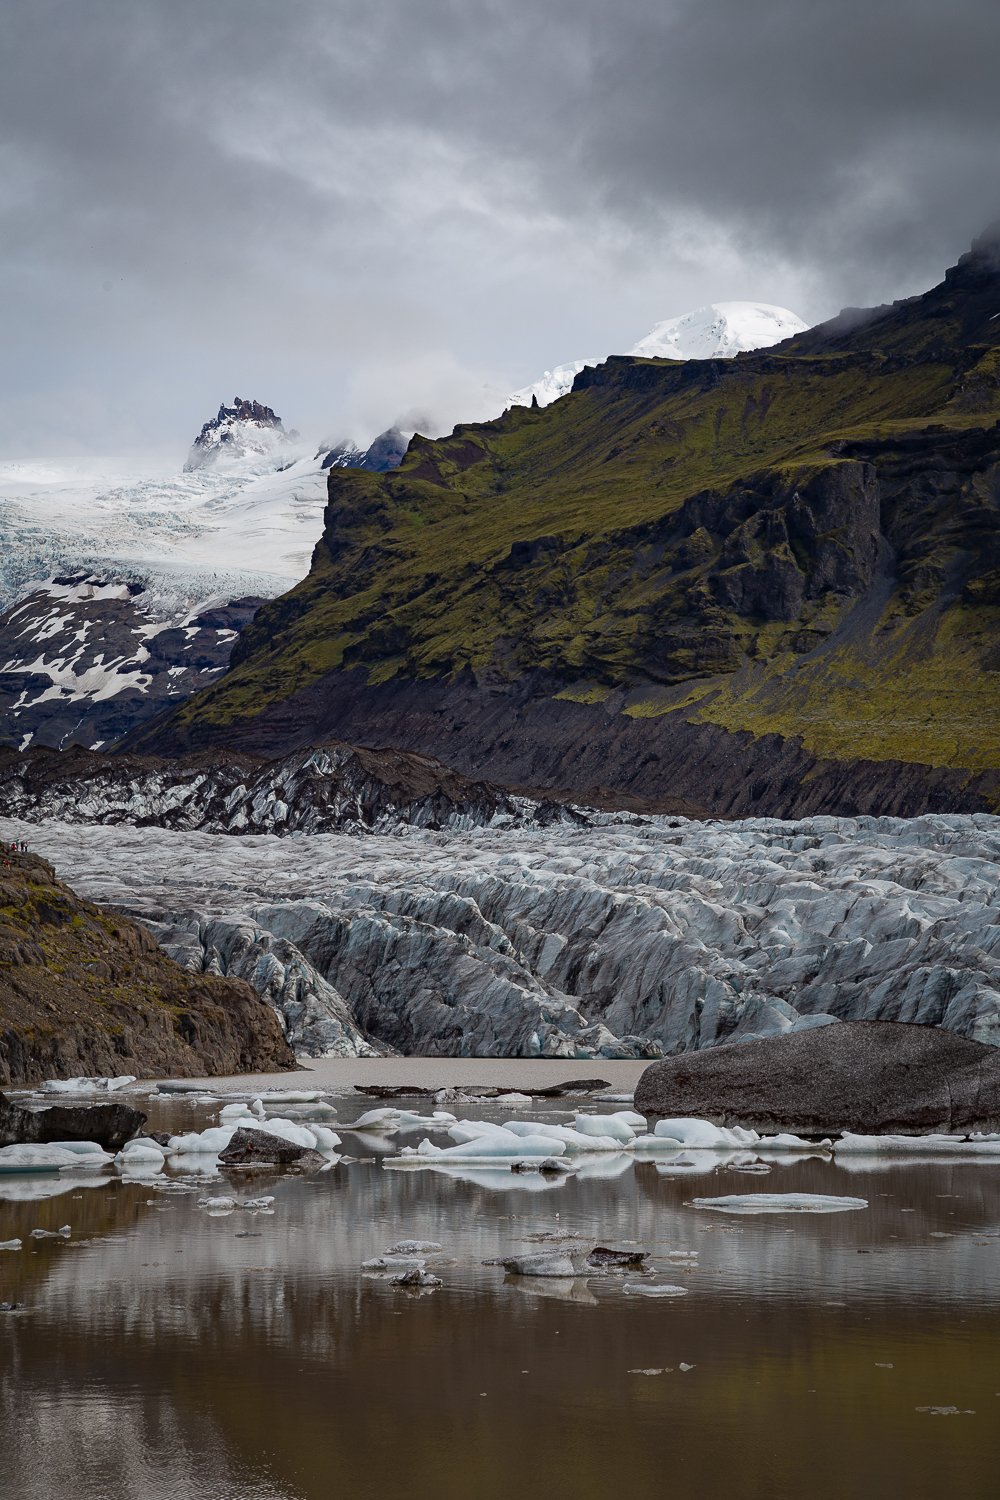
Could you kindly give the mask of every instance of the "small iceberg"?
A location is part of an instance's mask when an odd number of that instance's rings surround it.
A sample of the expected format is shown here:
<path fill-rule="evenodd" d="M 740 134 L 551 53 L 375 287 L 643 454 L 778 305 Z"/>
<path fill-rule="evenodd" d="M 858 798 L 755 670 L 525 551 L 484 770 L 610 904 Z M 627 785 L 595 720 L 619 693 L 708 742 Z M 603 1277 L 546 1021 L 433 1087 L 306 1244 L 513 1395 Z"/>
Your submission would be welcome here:
<path fill-rule="evenodd" d="M 115 1077 L 97 1076 L 79 1076 L 62 1080 L 46 1080 L 40 1086 L 40 1092 L 47 1094 L 102 1093 L 116 1092 L 137 1082 L 136 1075 L 120 1075 Z"/>
<path fill-rule="evenodd" d="M 52 1145 L 18 1144 L 0 1148 L 0 1175 L 40 1172 L 56 1172 L 66 1169 L 99 1168 L 112 1161 L 112 1156 L 95 1143 L 72 1143 L 72 1145 Z"/>
<path fill-rule="evenodd" d="M 773 1193 L 758 1193 L 745 1195 L 733 1195 L 714 1198 L 698 1198 L 691 1200 L 690 1206 L 710 1211 L 737 1214 L 820 1213 L 841 1212 L 868 1208 L 868 1200 L 862 1198 L 833 1196 L 815 1194 Z"/>
<path fill-rule="evenodd" d="M 1000 1134 L 974 1134 L 970 1136 L 944 1135 L 862 1135 L 845 1132 L 833 1147 L 834 1156 L 855 1155 L 973 1155 L 1000 1159 Z"/>
<path fill-rule="evenodd" d="M 673 1298 L 688 1295 L 689 1288 L 685 1287 L 667 1284 L 646 1283 L 630 1283 L 626 1282 L 623 1287 L 624 1293 L 630 1295 L 639 1295 L 657 1298 Z"/>

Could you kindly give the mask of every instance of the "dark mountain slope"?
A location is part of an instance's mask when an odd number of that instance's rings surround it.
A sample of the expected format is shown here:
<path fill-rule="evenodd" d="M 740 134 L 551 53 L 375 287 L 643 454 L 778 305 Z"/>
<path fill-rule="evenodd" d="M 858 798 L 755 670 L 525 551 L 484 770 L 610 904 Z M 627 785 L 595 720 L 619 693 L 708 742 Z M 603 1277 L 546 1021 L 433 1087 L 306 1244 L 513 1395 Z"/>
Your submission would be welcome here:
<path fill-rule="evenodd" d="M 0 873 L 0 1084 L 28 1084 L 50 1077 L 131 1072 L 138 1076 L 213 1075 L 292 1069 L 297 1065 L 274 1010 L 244 981 L 188 972 L 161 952 L 151 934 L 140 925 L 81 898 L 57 878 L 51 865 L 31 853 L 5 856 Z"/>
<path fill-rule="evenodd" d="M 774 812 L 1000 807 L 1000 279 L 997 232 L 989 234 L 925 297 L 837 319 L 767 352 L 683 364 L 618 357 L 578 376 L 573 393 L 540 412 L 522 408 L 434 443 L 417 438 L 395 474 L 332 471 L 325 530 L 306 581 L 259 613 L 240 640 L 227 675 L 133 743 L 170 753 L 221 743 L 272 754 L 330 737 L 419 749 L 494 780 L 584 792 L 598 784 L 634 794 L 688 796 L 721 810 Z"/>

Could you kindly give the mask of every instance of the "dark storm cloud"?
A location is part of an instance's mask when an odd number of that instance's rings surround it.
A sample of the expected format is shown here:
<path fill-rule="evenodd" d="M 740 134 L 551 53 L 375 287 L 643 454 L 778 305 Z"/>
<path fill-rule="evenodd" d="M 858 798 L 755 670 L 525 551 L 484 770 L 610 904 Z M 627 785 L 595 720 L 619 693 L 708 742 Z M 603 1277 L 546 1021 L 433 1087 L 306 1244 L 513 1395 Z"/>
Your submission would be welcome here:
<path fill-rule="evenodd" d="M 7 0 L 0 26 L 0 262 L 5 310 L 4 449 L 24 443 L 175 441 L 221 397 L 241 390 L 277 404 L 296 423 L 338 431 L 378 424 L 415 405 L 449 421 L 495 408 L 498 393 L 558 360 L 628 345 L 658 319 L 708 300 L 758 296 L 819 319 L 845 304 L 881 300 L 928 285 L 1000 207 L 998 167 L 1000 8 L 990 0 L 615 0 L 295 0 L 287 5 L 231 0 Z"/>

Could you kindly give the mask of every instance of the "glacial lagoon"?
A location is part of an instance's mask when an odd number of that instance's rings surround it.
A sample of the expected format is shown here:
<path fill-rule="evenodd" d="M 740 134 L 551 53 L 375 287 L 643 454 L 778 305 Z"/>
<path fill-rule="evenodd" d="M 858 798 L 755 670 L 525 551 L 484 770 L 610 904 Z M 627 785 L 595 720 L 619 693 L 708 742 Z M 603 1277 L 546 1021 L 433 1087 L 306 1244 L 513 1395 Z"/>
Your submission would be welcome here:
<path fill-rule="evenodd" d="M 345 1158 L 320 1173 L 219 1173 L 210 1155 L 134 1180 L 113 1170 L 0 1177 L 0 1242 L 21 1239 L 20 1250 L 0 1250 L 0 1300 L 22 1305 L 0 1316 L 0 1436 L 5 1494 L 33 1500 L 327 1500 L 327 1496 L 544 1497 L 766 1497 L 993 1497 L 1000 1465 L 1000 1163 L 983 1160 L 777 1156 L 751 1173 L 744 1157 L 693 1151 L 662 1161 L 612 1153 L 578 1158 L 568 1178 L 473 1167 L 393 1169 L 385 1164 L 427 1132 L 382 1137 L 342 1133 Z M 588 1252 L 595 1244 L 649 1251 L 650 1272 L 591 1271 L 569 1280 L 511 1276 L 488 1260 L 560 1246 Z M 731 1214 L 691 1206 L 695 1198 L 755 1194 L 816 1194 L 863 1200 L 868 1206 L 840 1212 Z M 408 1291 L 362 1265 L 405 1239 L 441 1245 L 424 1256 L 441 1287 Z M 153 1130 L 194 1131 L 216 1124 L 221 1104 L 177 1096 L 139 1100 Z M 512 1109 L 484 1103 L 444 1106 L 462 1118 L 569 1123 L 575 1100 L 536 1101 Z M 344 1123 L 373 1104 L 337 1084 L 327 1096 Z M 224 1197 L 274 1200 L 261 1210 L 207 1205 Z M 437 1107 L 425 1099 L 402 1102 L 425 1114 Z"/>

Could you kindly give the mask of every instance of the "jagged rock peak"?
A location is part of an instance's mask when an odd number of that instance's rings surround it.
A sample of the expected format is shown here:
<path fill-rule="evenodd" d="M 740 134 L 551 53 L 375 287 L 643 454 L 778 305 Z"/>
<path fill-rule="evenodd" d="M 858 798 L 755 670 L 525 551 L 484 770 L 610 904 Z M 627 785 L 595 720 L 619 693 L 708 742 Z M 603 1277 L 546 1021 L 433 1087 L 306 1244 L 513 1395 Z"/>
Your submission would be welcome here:
<path fill-rule="evenodd" d="M 367 449 L 362 449 L 349 440 L 320 450 L 321 468 L 357 468 L 375 472 L 386 472 L 399 466 L 407 450 L 410 437 L 397 426 L 393 425 L 377 436 Z"/>
<path fill-rule="evenodd" d="M 217 415 L 204 423 L 192 446 L 184 469 L 188 472 L 214 462 L 223 454 L 226 458 L 269 454 L 282 444 L 297 437 L 297 433 L 288 431 L 273 409 L 257 401 L 236 396 L 231 407 L 221 403 Z"/>

